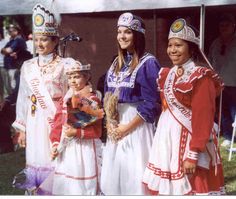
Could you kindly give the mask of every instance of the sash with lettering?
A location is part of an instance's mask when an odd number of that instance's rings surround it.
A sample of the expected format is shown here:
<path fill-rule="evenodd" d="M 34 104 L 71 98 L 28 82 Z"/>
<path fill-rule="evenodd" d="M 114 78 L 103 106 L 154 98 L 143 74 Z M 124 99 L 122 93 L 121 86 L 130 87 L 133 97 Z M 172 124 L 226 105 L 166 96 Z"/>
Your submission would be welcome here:
<path fill-rule="evenodd" d="M 164 94 L 168 107 L 170 111 L 173 115 L 177 121 L 179 121 L 191 134 L 192 132 L 191 120 L 192 116 L 192 111 L 188 108 L 179 102 L 175 96 L 173 91 L 173 87 L 175 76 L 175 67 L 173 67 L 169 72 L 164 85 Z"/>
<path fill-rule="evenodd" d="M 40 74 L 39 68 L 34 64 L 32 64 L 30 68 L 27 69 L 28 75 L 27 73 L 26 80 L 30 88 L 37 99 L 38 102 L 45 116 L 45 117 L 51 128 L 53 127 L 53 120 L 56 112 L 56 108 L 48 91 L 46 88 L 46 87 Z"/>
<path fill-rule="evenodd" d="M 192 134 L 192 127 L 191 123 L 192 113 L 191 109 L 188 108 L 179 102 L 175 96 L 173 91 L 173 87 L 175 78 L 175 67 L 173 67 L 169 72 L 166 79 L 164 86 L 164 96 L 166 100 L 169 109 L 172 114 L 178 122 L 182 125 L 189 131 L 190 135 Z M 200 152 L 198 155 L 198 165 L 200 166 L 208 169 L 212 157 L 212 164 L 215 165 L 221 162 L 218 154 L 217 151 L 216 145 L 213 140 L 213 142 L 208 142 L 206 145 L 207 149 L 210 154 L 210 155 L 206 152 Z M 215 134 L 211 132 L 211 138 L 210 136 L 209 141 L 215 138 Z M 193 72 L 195 71 L 190 71 Z M 217 168 L 216 166 L 215 169 Z"/>

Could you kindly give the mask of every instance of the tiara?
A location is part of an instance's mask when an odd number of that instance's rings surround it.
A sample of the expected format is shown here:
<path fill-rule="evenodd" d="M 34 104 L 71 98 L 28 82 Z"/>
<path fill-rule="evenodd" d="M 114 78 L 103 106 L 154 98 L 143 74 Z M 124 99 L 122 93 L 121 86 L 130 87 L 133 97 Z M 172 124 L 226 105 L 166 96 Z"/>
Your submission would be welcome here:
<path fill-rule="evenodd" d="M 170 28 L 168 39 L 174 38 L 178 38 L 192 42 L 198 45 L 200 44 L 200 39 L 197 37 L 196 36 L 192 28 L 185 23 L 187 22 L 183 19 L 181 18 L 176 20 L 172 23 L 172 24 Z"/>
<path fill-rule="evenodd" d="M 89 64 L 84 65 L 80 62 L 73 59 L 67 58 L 67 61 L 65 62 L 65 66 L 64 66 L 66 74 L 67 73 L 69 73 L 83 71 L 87 71 L 91 70 L 91 65 Z"/>
<path fill-rule="evenodd" d="M 124 26 L 129 28 L 135 31 L 141 32 L 141 33 L 145 34 L 145 30 L 142 26 L 141 20 L 137 19 L 136 16 L 131 13 L 124 13 L 119 17 L 118 21 L 117 26 Z"/>

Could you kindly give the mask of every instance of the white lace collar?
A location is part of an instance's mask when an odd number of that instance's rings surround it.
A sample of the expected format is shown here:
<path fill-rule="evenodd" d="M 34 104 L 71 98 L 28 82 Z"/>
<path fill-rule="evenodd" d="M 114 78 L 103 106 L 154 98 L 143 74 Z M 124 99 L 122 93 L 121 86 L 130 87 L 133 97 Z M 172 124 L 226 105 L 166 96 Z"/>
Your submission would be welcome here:
<path fill-rule="evenodd" d="M 187 62 L 182 65 L 183 71 L 183 75 L 179 76 L 176 82 L 176 84 L 183 82 L 185 82 L 189 81 L 190 75 L 196 70 L 194 70 L 196 66 L 194 62 L 193 62 L 190 58 Z M 174 68 L 175 73 L 177 74 L 177 70 L 179 66 L 176 65 Z"/>
<path fill-rule="evenodd" d="M 194 67 L 195 67 L 195 65 L 193 61 L 191 60 L 193 59 L 190 59 L 182 65 L 183 69 L 186 70 L 190 69 Z"/>
<path fill-rule="evenodd" d="M 38 57 L 39 65 L 46 65 L 50 63 L 50 61 L 51 63 L 54 58 L 54 53 L 51 53 L 47 55 L 39 55 Z"/>

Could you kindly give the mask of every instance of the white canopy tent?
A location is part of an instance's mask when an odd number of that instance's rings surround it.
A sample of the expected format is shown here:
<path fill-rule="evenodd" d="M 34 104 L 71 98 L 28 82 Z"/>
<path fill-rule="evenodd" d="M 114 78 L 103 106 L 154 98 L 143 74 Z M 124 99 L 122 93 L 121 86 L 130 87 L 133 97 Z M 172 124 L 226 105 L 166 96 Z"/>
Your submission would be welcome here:
<path fill-rule="evenodd" d="M 51 8 L 52 2 L 54 2 L 54 10 L 62 14 L 61 32 L 61 36 L 64 36 L 72 32 L 78 33 L 84 40 L 80 44 L 73 42 L 68 43 L 67 52 L 65 56 L 70 56 L 76 58 L 83 59 L 88 63 L 92 64 L 94 72 L 93 83 L 97 82 L 99 77 L 107 70 L 107 67 L 110 63 L 109 57 L 112 58 L 116 52 L 116 48 L 114 45 L 115 31 L 112 31 L 116 25 L 118 14 L 124 11 L 133 11 L 141 14 L 141 16 L 145 19 L 147 30 L 146 38 L 147 37 L 146 47 L 148 51 L 157 56 L 163 65 L 167 65 L 170 61 L 166 55 L 166 36 L 168 33 L 168 29 L 169 23 L 168 18 L 174 19 L 173 15 L 179 16 L 185 12 L 185 17 L 191 16 L 191 19 L 198 21 L 197 26 L 200 26 L 201 48 L 204 49 L 204 41 L 207 42 L 205 46 L 209 45 L 209 40 L 204 40 L 205 30 L 205 8 L 211 10 L 211 8 L 218 7 L 212 20 L 215 20 L 216 13 L 219 13 L 219 7 L 225 7 L 230 8 L 233 13 L 236 6 L 236 0 L 0 0 L 0 16 L 19 15 L 31 15 L 33 7 L 36 3 L 40 3 L 49 9 Z M 214 37 L 217 35 L 211 33 L 210 36 Z M 94 67 L 99 67 L 99 70 L 98 70 Z"/>
<path fill-rule="evenodd" d="M 182 7 L 180 8 L 189 7 L 199 7 L 202 3 L 206 6 L 212 6 L 225 5 L 236 4 L 236 0 L 66 0 L 54 0 L 57 6 L 57 11 L 60 13 L 80 13 L 103 12 L 115 11 L 132 10 L 139 10 L 156 9 L 177 8 Z M 0 0 L 0 15 L 11 15 L 28 14 L 32 14 L 32 9 L 36 3 L 41 3 L 47 7 L 50 7 L 53 0 Z"/>

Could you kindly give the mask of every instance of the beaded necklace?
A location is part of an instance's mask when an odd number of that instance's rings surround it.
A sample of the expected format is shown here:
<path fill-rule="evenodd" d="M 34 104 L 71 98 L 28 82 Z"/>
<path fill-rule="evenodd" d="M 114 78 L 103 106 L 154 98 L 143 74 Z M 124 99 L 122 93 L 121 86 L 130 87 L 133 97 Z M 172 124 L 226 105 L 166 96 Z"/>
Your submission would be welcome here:
<path fill-rule="evenodd" d="M 39 65 L 40 71 L 43 75 L 44 74 L 48 73 L 53 66 L 55 66 L 51 63 L 55 63 L 54 62 L 56 59 L 57 55 L 55 54 L 53 54 L 52 60 L 49 62 L 43 65 L 40 65 L 39 60 L 39 56 L 37 60 L 38 67 Z"/>

